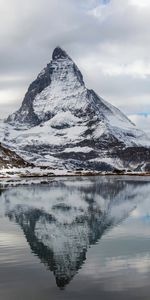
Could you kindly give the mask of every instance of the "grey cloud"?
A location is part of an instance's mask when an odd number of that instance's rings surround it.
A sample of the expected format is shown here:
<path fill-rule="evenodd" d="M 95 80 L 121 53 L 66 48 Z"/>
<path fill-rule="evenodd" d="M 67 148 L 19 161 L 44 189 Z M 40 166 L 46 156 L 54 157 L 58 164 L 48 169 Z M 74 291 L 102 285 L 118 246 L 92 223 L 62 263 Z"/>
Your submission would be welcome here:
<path fill-rule="evenodd" d="M 28 0 L 24 1 L 20 0 L 0 0 L 1 11 L 0 15 L 0 93 L 1 115 L 4 108 L 4 103 L 3 99 L 4 91 L 7 96 L 6 107 L 9 102 L 15 109 L 17 104 L 21 99 L 21 92 L 23 97 L 28 85 L 36 76 L 39 71 L 50 61 L 53 48 L 58 45 L 64 47 L 69 54 L 81 68 L 86 82 L 89 87 L 94 89 L 107 100 L 127 111 L 136 112 L 140 110 L 150 109 L 149 101 L 150 87 L 150 66 L 144 77 L 132 73 L 132 64 L 137 61 L 141 61 L 146 66 L 150 65 L 150 42 L 148 29 L 150 25 L 150 9 L 139 8 L 132 5 L 130 0 L 112 0 L 106 5 L 99 5 L 106 1 L 92 0 Z M 117 75 L 113 75 L 113 71 L 117 66 L 122 66 L 122 73 Z M 104 69 L 110 65 L 111 74 L 106 73 Z M 125 69 L 128 64 L 129 74 Z M 15 80 L 10 80 L 10 78 L 18 78 Z M 12 97 L 10 98 L 10 91 L 12 91 Z M 102 67 L 98 64 L 102 61 Z M 16 90 L 18 90 L 18 96 L 16 96 Z M 144 72 L 142 68 L 140 73 Z M 7 95 L 9 89 L 9 95 Z"/>
<path fill-rule="evenodd" d="M 145 131 L 149 136 L 150 134 L 150 114 L 149 114 L 146 116 L 142 115 L 138 115 L 134 114 L 135 115 L 129 115 L 129 117 L 138 127 L 139 128 L 140 128 Z"/>

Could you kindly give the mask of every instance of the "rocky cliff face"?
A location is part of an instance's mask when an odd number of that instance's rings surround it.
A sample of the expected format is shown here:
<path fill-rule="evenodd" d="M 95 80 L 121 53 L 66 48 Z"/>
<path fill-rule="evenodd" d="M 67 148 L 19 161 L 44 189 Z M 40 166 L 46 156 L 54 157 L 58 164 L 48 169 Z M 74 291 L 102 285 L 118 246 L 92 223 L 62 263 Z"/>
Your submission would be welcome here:
<path fill-rule="evenodd" d="M 83 76 L 76 65 L 63 49 L 57 47 L 53 52 L 51 62 L 41 71 L 36 80 L 31 83 L 19 110 L 7 118 L 6 129 L 7 135 L 4 135 L 4 142 L 17 151 L 25 159 L 39 165 L 49 166 L 52 168 L 73 170 L 81 169 L 90 170 L 109 171 L 115 168 L 124 169 L 124 168 L 133 170 L 137 169 L 141 171 L 149 168 L 150 154 L 150 142 L 147 136 L 134 125 L 123 113 L 100 97 L 92 90 L 87 89 L 83 80 Z"/>

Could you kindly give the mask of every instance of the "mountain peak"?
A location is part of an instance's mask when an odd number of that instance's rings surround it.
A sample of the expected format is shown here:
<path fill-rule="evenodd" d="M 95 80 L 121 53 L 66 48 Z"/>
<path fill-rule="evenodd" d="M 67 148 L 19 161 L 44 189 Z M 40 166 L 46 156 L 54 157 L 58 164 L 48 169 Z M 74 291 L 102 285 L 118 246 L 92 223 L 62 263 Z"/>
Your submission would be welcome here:
<path fill-rule="evenodd" d="M 12 147 L 21 155 L 28 157 L 29 161 L 36 163 L 38 165 L 44 165 L 56 169 L 66 169 L 71 170 L 76 169 L 104 171 L 112 171 L 114 168 L 135 170 L 138 166 L 142 170 L 148 167 L 150 156 L 150 142 L 148 138 L 142 131 L 138 130 L 122 112 L 100 97 L 92 90 L 87 89 L 84 83 L 82 74 L 74 62 L 65 51 L 58 47 L 53 50 L 52 60 L 30 85 L 19 110 L 8 117 L 7 122 L 16 129 L 16 133 L 8 131 L 5 136 L 5 144 Z M 23 133 L 26 128 L 27 132 Z"/>
<path fill-rule="evenodd" d="M 60 47 L 59 46 L 55 48 L 52 55 L 52 59 L 54 60 L 67 58 L 68 56 L 66 52 Z"/>

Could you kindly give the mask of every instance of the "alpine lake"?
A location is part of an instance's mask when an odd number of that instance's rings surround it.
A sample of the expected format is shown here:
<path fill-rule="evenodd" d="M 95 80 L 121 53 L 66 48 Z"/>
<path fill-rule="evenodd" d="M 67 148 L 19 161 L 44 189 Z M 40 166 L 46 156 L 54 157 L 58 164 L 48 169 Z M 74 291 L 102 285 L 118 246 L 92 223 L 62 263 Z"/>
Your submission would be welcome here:
<path fill-rule="evenodd" d="M 68 177 L 52 178 L 45 182 L 30 180 L 16 185 L 14 181 L 0 182 L 0 300 L 53 300 L 58 299 L 67 300 L 96 299 L 109 300 L 139 299 L 150 300 L 150 176 L 92 176 L 90 177 Z"/>

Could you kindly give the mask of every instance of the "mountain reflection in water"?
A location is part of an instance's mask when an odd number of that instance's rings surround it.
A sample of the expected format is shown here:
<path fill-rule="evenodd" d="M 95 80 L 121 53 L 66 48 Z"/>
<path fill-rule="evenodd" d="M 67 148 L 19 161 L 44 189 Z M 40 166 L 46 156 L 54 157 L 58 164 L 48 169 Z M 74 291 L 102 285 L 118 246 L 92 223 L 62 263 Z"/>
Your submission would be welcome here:
<path fill-rule="evenodd" d="M 57 286 L 62 289 L 70 282 L 86 260 L 86 255 L 88 248 L 96 243 L 109 230 L 127 218 L 137 205 L 147 194 L 147 187 L 150 191 L 150 183 L 145 181 L 118 180 L 111 178 L 104 178 L 93 177 L 89 178 L 82 178 L 55 180 L 49 184 L 25 186 L 21 186 L 9 188 L 2 193 L 1 198 L 4 204 L 4 213 L 11 221 L 15 221 L 21 227 L 33 253 L 37 255 L 41 261 L 49 270 L 53 272 L 55 277 Z"/>

